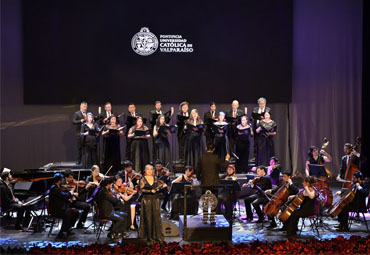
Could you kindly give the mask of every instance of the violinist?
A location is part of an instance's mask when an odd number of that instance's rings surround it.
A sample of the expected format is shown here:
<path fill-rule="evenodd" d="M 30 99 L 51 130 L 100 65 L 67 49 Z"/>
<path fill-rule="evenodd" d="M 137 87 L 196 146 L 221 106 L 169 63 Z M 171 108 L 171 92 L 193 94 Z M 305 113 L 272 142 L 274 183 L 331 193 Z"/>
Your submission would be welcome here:
<path fill-rule="evenodd" d="M 125 183 L 129 185 L 129 187 L 133 188 L 137 186 L 138 184 L 138 180 L 143 176 L 139 173 L 138 173 L 134 170 L 133 169 L 133 164 L 131 161 L 127 160 L 123 162 L 123 170 L 119 171 L 118 174 L 122 179 L 123 181 L 123 183 Z"/>
<path fill-rule="evenodd" d="M 64 177 L 61 173 L 56 173 L 54 176 L 54 185 L 52 185 L 49 191 L 49 212 L 51 216 L 56 217 L 63 219 L 62 226 L 59 233 L 57 237 L 61 239 L 66 239 L 64 233 L 67 233 L 67 235 L 73 235 L 72 230 L 71 230 L 77 220 L 79 216 L 79 212 L 77 209 L 68 207 L 68 201 L 74 196 L 78 196 L 78 194 L 72 191 L 66 191 L 68 190 L 63 191 L 62 184 Z"/>
<path fill-rule="evenodd" d="M 245 204 L 246 216 L 244 219 L 248 221 L 253 221 L 253 216 L 251 208 L 252 204 L 258 216 L 256 223 L 262 223 L 264 220 L 264 215 L 261 209 L 260 205 L 267 203 L 267 199 L 264 191 L 272 188 L 271 180 L 266 174 L 266 169 L 263 165 L 256 168 L 258 177 L 255 178 L 248 183 L 244 183 L 242 187 L 245 188 L 249 186 L 253 188 L 253 189 L 257 189 L 257 193 L 249 195 L 248 197 L 244 199 Z"/>
<path fill-rule="evenodd" d="M 23 227 L 27 227 L 27 223 L 30 219 L 30 206 L 23 206 L 23 203 L 19 199 L 15 197 L 13 193 L 13 189 L 11 185 L 12 180 L 12 174 L 10 169 L 5 168 L 1 174 L 0 187 L 1 201 L 1 208 L 2 212 L 13 211 L 13 210 L 17 212 L 17 219 L 15 225 L 15 230 L 22 230 L 21 224 L 23 220 Z"/>
<path fill-rule="evenodd" d="M 115 210 L 121 211 L 126 213 L 127 215 L 127 222 L 130 222 L 130 224 L 127 224 L 130 230 L 134 231 L 137 230 L 135 226 L 137 226 L 135 218 L 136 212 L 136 204 L 130 202 L 131 199 L 136 192 L 136 190 L 132 189 L 123 183 L 122 178 L 118 175 L 116 175 L 113 180 L 114 182 L 112 188 L 112 195 L 121 200 L 123 203 L 119 204 L 119 206 L 115 207 Z"/>
<path fill-rule="evenodd" d="M 270 197 L 272 197 L 272 195 L 276 194 L 277 191 L 281 189 L 281 187 L 285 185 L 287 183 L 289 183 L 288 190 L 289 195 L 295 195 L 297 194 L 299 190 L 297 186 L 292 182 L 291 176 L 291 172 L 289 171 L 284 171 L 282 174 L 282 178 L 283 182 L 280 185 L 273 189 L 269 189 L 264 192 Z M 271 221 L 270 226 L 269 224 L 268 229 L 272 229 L 276 227 L 277 226 L 274 217 L 268 216 Z"/>
<path fill-rule="evenodd" d="M 163 168 L 163 164 L 161 160 L 157 159 L 155 162 L 155 168 L 157 175 L 158 179 L 164 181 L 168 186 L 170 183 L 170 179 L 169 177 L 170 173 L 168 169 L 164 167 Z M 170 195 L 167 188 L 164 188 L 159 191 L 159 192 L 163 193 L 164 197 L 161 208 L 163 211 L 168 212 L 167 208 L 166 208 Z"/>
<path fill-rule="evenodd" d="M 176 194 L 172 204 L 172 208 L 170 216 L 170 219 L 177 220 L 178 220 L 180 214 L 183 214 L 184 210 L 184 198 L 183 191 L 182 193 Z M 172 183 L 183 183 L 193 185 L 197 183 L 197 180 L 194 176 L 194 170 L 192 166 L 186 166 L 185 169 L 185 173 L 174 180 L 173 179 Z M 187 214 L 191 214 L 194 215 L 198 207 L 196 198 L 193 190 L 190 190 L 187 195 Z"/>
<path fill-rule="evenodd" d="M 237 180 L 236 172 L 235 167 L 235 166 L 231 164 L 229 165 L 228 166 L 226 170 L 226 174 L 224 174 L 221 178 L 221 179 L 228 180 Z"/>
<path fill-rule="evenodd" d="M 100 182 L 104 179 L 104 175 L 100 173 L 100 169 L 98 165 L 93 165 L 91 169 L 91 175 L 86 178 L 86 184 L 85 188 L 87 191 L 87 196 L 88 200 L 87 201 L 91 200 L 96 194 L 98 186 L 99 188 Z"/>
<path fill-rule="evenodd" d="M 293 212 L 285 223 L 287 232 L 286 233 L 287 237 L 291 237 L 296 235 L 296 230 L 297 232 L 299 218 L 304 217 L 308 217 L 314 215 L 315 200 L 317 196 L 318 195 L 313 187 L 312 187 L 316 180 L 312 177 L 305 177 L 302 183 L 304 188 L 301 192 L 303 193 L 304 199 L 299 208 L 297 209 Z M 288 201 L 295 197 L 292 195 L 288 197 Z"/>
<path fill-rule="evenodd" d="M 348 220 L 349 212 L 367 212 L 366 203 L 366 199 L 369 194 L 368 185 L 363 179 L 363 176 L 361 172 L 355 172 L 353 176 L 352 188 L 354 185 L 356 188 L 355 196 L 353 200 L 347 205 L 341 211 L 338 216 L 338 220 L 340 224 L 337 227 L 339 232 L 340 231 L 349 231 L 348 224 Z M 341 195 L 342 191 L 338 191 L 335 195 Z"/>
<path fill-rule="evenodd" d="M 354 165 L 358 170 L 360 162 L 360 157 L 361 157 L 360 153 L 355 150 L 354 149 L 353 145 L 349 143 L 345 143 L 347 144 L 344 144 L 344 151 L 345 155 L 342 157 L 341 161 L 341 165 L 339 174 L 337 177 L 337 181 L 345 180 L 346 175 L 346 171 L 349 167 L 349 165 L 351 162 L 351 156 L 352 158 L 352 165 Z"/>
<path fill-rule="evenodd" d="M 267 176 L 268 174 L 271 180 L 272 184 L 273 185 L 279 185 L 279 180 L 281 169 L 279 162 L 279 159 L 274 156 L 270 158 L 270 164 L 267 168 Z"/>
<path fill-rule="evenodd" d="M 97 197 L 97 201 L 99 212 L 99 218 L 106 219 L 112 221 L 112 226 L 108 234 L 108 238 L 114 241 L 118 238 L 122 238 L 124 234 L 124 230 L 126 229 L 126 221 L 125 221 L 127 214 L 123 213 L 125 212 L 114 210 L 121 204 L 123 204 L 123 202 L 115 197 L 109 192 L 112 188 L 113 180 L 110 178 L 105 178 L 101 183 Z"/>
<path fill-rule="evenodd" d="M 319 152 L 319 148 L 315 146 L 311 146 L 308 152 L 308 158 L 306 162 L 306 166 L 305 173 L 306 171 L 306 176 L 310 176 L 309 171 L 309 164 L 314 164 L 319 165 L 319 164 L 323 165 L 332 161 L 332 159 L 331 155 L 326 152 L 326 151 L 322 149 Z"/>
<path fill-rule="evenodd" d="M 237 192 L 233 188 L 231 196 L 229 188 L 223 188 L 218 197 L 219 205 L 218 211 L 222 210 L 221 209 L 221 204 L 223 204 L 225 208 L 225 212 L 224 215 L 227 220 L 232 220 L 232 213 L 233 205 L 236 204 L 237 198 Z M 234 165 L 230 164 L 227 168 L 226 170 L 226 174 L 220 177 L 222 178 L 220 179 L 228 180 L 237 181 L 236 170 Z"/>
<path fill-rule="evenodd" d="M 86 188 L 86 184 L 82 182 L 79 183 L 78 181 L 73 178 L 73 172 L 70 170 L 66 170 L 64 173 L 66 183 L 68 191 L 72 191 L 77 194 L 69 205 L 71 208 L 75 208 L 83 211 L 81 215 L 77 225 L 77 229 L 83 229 L 87 218 L 87 216 L 90 210 L 90 204 L 86 202 L 88 190 Z M 79 187 L 82 186 L 81 188 Z"/>

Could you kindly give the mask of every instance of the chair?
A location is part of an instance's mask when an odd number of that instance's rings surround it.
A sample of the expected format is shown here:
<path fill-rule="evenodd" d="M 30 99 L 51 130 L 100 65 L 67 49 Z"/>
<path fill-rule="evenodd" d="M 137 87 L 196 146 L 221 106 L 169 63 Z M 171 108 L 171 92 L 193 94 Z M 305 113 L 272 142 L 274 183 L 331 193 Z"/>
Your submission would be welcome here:
<path fill-rule="evenodd" d="M 60 218 L 53 216 L 50 214 L 49 203 L 49 199 L 46 199 L 47 214 L 48 214 L 47 218 L 48 218 L 50 222 L 50 226 L 49 226 L 50 228 L 48 234 L 48 238 L 52 232 L 53 228 L 54 228 L 55 224 L 59 225 Z"/>
<path fill-rule="evenodd" d="M 365 212 L 353 212 L 349 212 L 349 216 L 348 227 L 350 230 L 353 223 L 356 219 L 356 221 L 361 221 L 359 216 L 360 214 L 360 213 L 362 214 L 362 218 L 366 226 L 367 231 L 368 233 L 370 232 L 369 229 L 365 215 Z"/>
<path fill-rule="evenodd" d="M 100 238 L 100 236 L 107 223 L 111 221 L 110 220 L 102 218 L 99 217 L 99 209 L 97 203 L 94 202 L 95 216 L 93 217 L 95 217 L 94 221 L 98 223 L 99 223 L 97 228 L 96 235 L 97 240 L 101 239 Z"/>
<path fill-rule="evenodd" d="M 300 229 L 299 236 L 301 236 L 302 231 L 305 226 L 305 221 L 307 218 L 310 222 L 310 226 L 311 230 L 315 235 L 316 233 L 319 238 L 320 238 L 319 227 L 319 217 L 315 216 L 317 215 L 311 215 L 313 216 L 303 217 L 302 216 L 301 221 L 302 223 Z"/>

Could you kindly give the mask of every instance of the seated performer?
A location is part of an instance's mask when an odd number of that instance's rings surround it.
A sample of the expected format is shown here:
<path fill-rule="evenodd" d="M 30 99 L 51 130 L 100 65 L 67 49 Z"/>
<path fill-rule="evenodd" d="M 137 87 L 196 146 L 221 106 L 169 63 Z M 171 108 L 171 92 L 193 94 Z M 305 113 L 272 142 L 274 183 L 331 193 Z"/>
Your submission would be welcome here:
<path fill-rule="evenodd" d="M 17 219 L 15 225 L 15 230 L 22 230 L 21 225 L 23 221 L 23 227 L 26 227 L 28 222 L 30 219 L 30 206 L 24 206 L 22 202 L 20 201 L 14 196 L 13 191 L 11 186 L 12 178 L 11 170 L 5 168 L 1 174 L 0 186 L 1 200 L 1 211 L 4 212 L 9 211 L 13 211 L 13 210 L 17 212 Z"/>
<path fill-rule="evenodd" d="M 124 212 L 128 215 L 126 221 L 131 223 L 127 225 L 127 230 L 131 230 L 133 231 L 137 230 L 135 226 L 137 226 L 136 221 L 136 204 L 131 201 L 134 194 L 136 194 L 136 190 L 132 188 L 127 184 L 122 182 L 122 178 L 118 175 L 117 174 L 114 178 L 114 182 L 112 188 L 112 195 L 123 202 L 123 204 L 119 204 L 119 206 L 115 207 L 115 210 Z"/>
<path fill-rule="evenodd" d="M 277 158 L 274 156 L 270 158 L 270 164 L 267 168 L 267 176 L 268 174 L 271 180 L 272 184 L 273 185 L 279 185 L 279 180 L 281 169 L 278 158 Z"/>
<path fill-rule="evenodd" d="M 304 199 L 299 208 L 297 209 L 293 212 L 285 223 L 287 232 L 286 233 L 287 237 L 291 237 L 295 235 L 298 228 L 298 224 L 299 218 L 304 217 L 308 217 L 314 215 L 315 209 L 315 200 L 317 196 L 315 189 L 312 187 L 315 181 L 313 177 L 305 177 L 302 183 L 304 188 L 301 192 L 303 192 Z M 292 195 L 288 197 L 288 201 L 295 197 Z"/>
<path fill-rule="evenodd" d="M 125 183 L 129 185 L 129 187 L 133 188 L 138 186 L 138 181 L 142 176 L 142 175 L 134 170 L 133 169 L 133 164 L 131 161 L 127 160 L 123 162 L 123 170 L 119 171 L 118 175 L 122 178 L 123 183 Z"/>
<path fill-rule="evenodd" d="M 355 172 L 353 178 L 352 186 L 351 187 L 355 186 L 356 187 L 355 196 L 353 200 L 347 205 L 341 211 L 338 216 L 339 225 L 338 227 L 338 231 L 349 231 L 348 224 L 349 211 L 350 212 L 355 212 L 357 213 L 364 212 L 366 213 L 368 211 L 366 207 L 366 198 L 368 197 L 369 193 L 368 187 L 368 183 L 363 180 L 363 176 L 361 172 Z M 337 191 L 336 195 L 341 195 L 341 191 Z"/>
<path fill-rule="evenodd" d="M 178 193 L 175 197 L 172 204 L 172 208 L 170 216 L 170 219 L 177 220 L 179 219 L 179 215 L 184 213 L 184 192 L 180 193 Z M 193 185 L 197 184 L 198 182 L 194 175 L 194 171 L 192 166 L 186 166 L 185 169 L 185 173 L 174 180 L 173 179 L 172 184 L 175 183 L 183 183 Z M 198 208 L 197 201 L 195 194 L 193 190 L 189 190 L 191 191 L 187 193 L 187 214 L 193 215 L 196 214 L 197 208 Z"/>
<path fill-rule="evenodd" d="M 114 210 L 116 209 L 114 208 L 122 204 L 122 201 L 116 198 L 109 193 L 112 188 L 113 180 L 110 178 L 105 178 L 101 183 L 97 197 L 97 201 L 99 213 L 99 219 L 107 219 L 112 221 L 112 226 L 108 234 L 108 238 L 112 240 L 116 240 L 124 236 L 124 232 L 126 228 L 126 221 L 125 221 L 127 214 L 123 212 Z"/>
<path fill-rule="evenodd" d="M 232 220 L 232 213 L 233 207 L 237 200 L 238 195 L 239 191 L 232 190 L 232 196 L 230 196 L 230 190 L 227 188 L 223 188 L 218 198 L 220 205 L 223 204 L 225 208 L 225 212 L 224 215 L 227 220 Z M 237 181 L 236 171 L 235 166 L 230 164 L 227 168 L 226 170 L 226 174 L 220 177 L 222 178 L 220 179 Z"/>
<path fill-rule="evenodd" d="M 268 200 L 264 192 L 266 190 L 272 188 L 271 180 L 266 174 L 266 170 L 264 166 L 258 166 L 257 171 L 258 176 L 252 180 L 250 180 L 248 184 L 244 183 L 242 187 L 245 188 L 249 186 L 253 188 L 253 189 L 257 189 L 257 193 L 250 195 L 244 199 L 245 204 L 246 216 L 244 219 L 251 221 L 253 220 L 253 216 L 251 208 L 251 204 L 252 204 L 258 216 L 256 223 L 262 223 L 264 220 L 264 215 L 261 209 L 261 204 L 265 204 Z"/>
<path fill-rule="evenodd" d="M 70 170 L 66 170 L 64 173 L 67 187 L 68 185 L 68 190 L 73 191 L 73 192 L 78 194 L 78 196 L 71 200 L 73 201 L 69 204 L 69 207 L 78 209 L 82 210 L 82 215 L 81 213 L 79 221 L 76 228 L 80 229 L 84 229 L 84 223 L 86 222 L 87 216 L 89 212 L 91 207 L 89 203 L 86 202 L 87 199 L 88 189 L 86 189 L 87 185 L 81 188 L 78 187 L 79 183 L 73 178 L 73 172 Z"/>
<path fill-rule="evenodd" d="M 170 172 L 167 168 L 163 167 L 163 164 L 161 160 L 159 159 L 158 158 L 155 162 L 155 169 L 158 179 L 164 181 L 168 186 L 170 183 L 170 177 L 169 179 Z M 164 197 L 161 208 L 163 210 L 166 212 L 168 212 L 167 208 L 166 208 L 170 195 L 168 191 L 168 190 L 167 186 L 166 188 L 162 188 L 159 192 L 163 193 Z"/>
<path fill-rule="evenodd" d="M 288 191 L 289 195 L 295 195 L 297 194 L 299 190 L 297 186 L 292 182 L 291 177 L 291 172 L 289 171 L 284 171 L 282 174 L 282 178 L 283 182 L 280 185 L 273 189 L 269 189 L 265 191 L 266 194 L 270 197 L 271 197 L 282 187 L 288 182 L 289 184 Z M 276 222 L 274 217 L 268 216 L 271 221 L 270 225 L 268 228 L 268 229 L 272 229 L 276 227 Z"/>
<path fill-rule="evenodd" d="M 78 197 L 78 193 L 72 191 L 68 192 L 63 191 L 62 183 L 64 180 L 64 176 L 60 173 L 56 173 L 54 176 L 54 185 L 52 185 L 49 191 L 49 212 L 51 216 L 56 217 L 63 219 L 62 226 L 58 235 L 58 238 L 62 239 L 66 238 L 64 234 L 65 232 L 68 235 L 73 235 L 72 230 L 71 230 L 77 220 L 79 216 L 79 210 L 72 208 L 68 208 L 68 204 L 70 199 L 74 196 Z"/>

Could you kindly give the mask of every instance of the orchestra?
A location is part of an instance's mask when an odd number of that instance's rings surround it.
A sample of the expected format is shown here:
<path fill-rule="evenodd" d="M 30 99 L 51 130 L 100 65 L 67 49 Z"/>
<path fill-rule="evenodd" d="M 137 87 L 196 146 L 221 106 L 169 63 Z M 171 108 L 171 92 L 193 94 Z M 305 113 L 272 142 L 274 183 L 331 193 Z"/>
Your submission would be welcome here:
<path fill-rule="evenodd" d="M 247 114 L 247 108 L 243 111 L 239 109 L 239 102 L 234 100 L 230 111 L 216 113 L 216 104 L 212 102 L 202 121 L 197 109 L 192 109 L 189 113 L 189 103 L 185 101 L 180 104 L 175 126 L 170 124 L 174 108 L 163 113 L 160 100 L 155 102 L 155 109 L 149 112 L 150 128 L 146 126 L 146 118 L 137 112 L 134 103 L 129 104 L 128 111 L 121 120 L 112 111 L 112 105 L 108 101 L 104 106 L 104 112 L 95 117 L 93 113 L 87 111 L 87 102 L 81 102 L 79 111 L 74 113 L 73 122 L 78 133 L 77 145 L 78 149 L 77 161 L 86 169 L 91 169 L 91 174 L 86 179 L 70 170 L 66 170 L 63 174 L 57 173 L 52 177 L 54 182 L 48 191 L 48 209 L 50 215 L 64 220 L 57 238 L 63 239 L 72 234 L 72 228 L 84 229 L 89 214 L 95 206 L 99 219 L 106 219 L 113 222 L 107 237 L 114 241 L 125 237 L 126 231 L 138 231 L 138 236 L 150 242 L 164 241 L 161 225 L 161 213 L 170 212 L 169 219 L 178 220 L 180 215 L 184 213 L 184 198 L 187 202 L 187 214 L 197 214 L 199 196 L 192 187 L 185 198 L 183 190 L 171 192 L 171 187 L 180 183 L 192 185 L 220 185 L 220 180 L 236 183 L 239 190 L 232 188 L 231 192 L 225 187 L 212 191 L 218 198 L 217 214 L 221 212 L 221 208 L 225 209 L 224 216 L 228 221 L 233 222 L 233 208 L 239 200 L 244 199 L 246 216 L 240 219 L 250 223 L 263 223 L 266 219 L 270 221 L 269 230 L 275 230 L 280 220 L 288 238 L 296 234 L 299 218 L 315 215 L 320 216 L 325 208 L 331 217 L 338 217 L 338 231 L 348 231 L 349 212 L 366 212 L 366 199 L 369 194 L 368 181 L 364 179 L 360 167 L 361 155 L 359 151 L 360 138 L 356 142 L 356 146 L 346 142 L 338 176 L 332 180 L 332 174 L 325 164 L 334 160 L 326 150 L 329 141 L 325 138 L 322 147 L 311 146 L 305 163 L 303 189 L 299 190 L 298 184 L 293 182 L 293 173 L 280 163 L 274 152 L 272 137 L 276 134 L 277 124 L 271 118 L 270 108 L 266 106 L 266 98 L 260 98 L 258 107 L 254 108 L 250 123 Z M 1 174 L 1 207 L 3 211 L 13 210 L 17 212 L 16 230 L 26 226 L 30 216 L 28 207 L 16 198 L 12 191 L 12 172 L 4 170 Z M 173 172 L 171 154 L 172 146 L 177 146 L 180 158 L 179 163 L 185 165 L 181 174 Z M 254 168 L 249 167 L 249 146 L 253 136 L 256 160 Z M 126 159 L 121 163 L 120 136 L 126 134 Z M 334 198 L 329 186 L 330 181 L 337 181 L 343 183 L 342 189 L 336 193 Z M 103 155 L 98 159 L 97 149 L 99 137 L 103 138 Z M 257 171 L 246 183 L 242 184 L 241 180 L 247 177 L 241 173 Z M 167 136 L 177 133 L 177 144 L 170 144 Z M 149 141 L 153 142 L 152 162 L 149 152 Z M 311 172 L 318 166 L 322 166 L 323 172 Z M 204 154 L 203 135 L 208 143 Z M 104 174 L 100 172 L 100 166 L 104 170 Z M 253 221 L 255 214 L 258 220 Z M 126 124 L 121 126 L 120 121 Z"/>

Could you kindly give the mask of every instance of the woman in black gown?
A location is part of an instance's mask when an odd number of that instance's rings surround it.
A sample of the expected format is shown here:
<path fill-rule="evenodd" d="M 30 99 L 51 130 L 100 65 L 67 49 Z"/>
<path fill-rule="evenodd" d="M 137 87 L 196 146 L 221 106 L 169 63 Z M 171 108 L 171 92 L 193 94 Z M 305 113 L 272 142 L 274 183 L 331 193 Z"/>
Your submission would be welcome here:
<path fill-rule="evenodd" d="M 270 114 L 271 113 L 267 112 L 264 115 L 264 119 L 260 121 L 259 122 L 256 129 L 256 132 L 260 134 L 260 135 L 257 140 L 256 153 L 256 165 L 261 165 L 265 166 L 269 164 L 269 161 L 272 156 L 274 156 L 274 147 L 273 136 L 276 135 L 277 126 L 275 122 L 271 119 Z"/>
<path fill-rule="evenodd" d="M 214 133 L 214 139 L 215 149 L 214 154 L 218 155 L 220 159 L 224 160 L 227 153 L 227 141 L 226 136 L 227 132 L 228 124 L 225 120 L 225 113 L 223 112 L 219 112 L 218 119 L 217 121 L 213 123 L 212 129 Z"/>
<path fill-rule="evenodd" d="M 186 165 L 197 166 L 199 158 L 203 151 L 202 149 L 201 142 L 202 135 L 203 129 L 203 122 L 200 118 L 197 110 L 193 109 L 190 114 L 190 117 L 186 124 L 184 128 L 186 130 L 185 151 L 185 161 Z"/>
<path fill-rule="evenodd" d="M 147 242 L 163 242 L 164 238 L 162 232 L 162 225 L 160 211 L 160 201 L 158 195 L 159 189 L 167 187 L 166 183 L 161 186 L 159 182 L 158 178 L 154 176 L 154 168 L 150 165 L 145 165 L 144 176 L 140 180 L 140 189 L 142 193 L 140 216 L 139 238 L 147 240 Z"/>
<path fill-rule="evenodd" d="M 138 117 L 135 126 L 131 127 L 128 133 L 128 138 L 132 138 L 131 149 L 130 151 L 131 159 L 130 159 L 134 166 L 134 169 L 139 172 L 143 172 L 145 165 L 149 163 L 150 161 L 148 142 L 150 135 L 148 127 L 144 125 L 142 117 Z M 141 134 L 138 133 L 140 132 Z"/>
<path fill-rule="evenodd" d="M 94 118 L 93 114 L 91 112 L 87 113 L 87 122 L 81 125 L 81 129 L 82 149 L 82 168 L 87 169 L 91 168 L 92 166 L 97 164 L 98 163 L 97 156 L 97 139 L 99 132 L 98 127 L 96 123 L 94 123 Z"/>
<path fill-rule="evenodd" d="M 104 139 L 103 142 L 103 149 L 104 153 L 103 164 L 104 168 L 103 172 L 107 175 L 115 175 L 121 168 L 121 164 L 120 141 L 120 136 L 124 135 L 120 126 L 117 122 L 116 116 L 112 115 L 110 118 L 108 125 L 104 126 L 102 134 Z M 107 170 L 112 166 L 112 169 L 107 174 Z"/>
<path fill-rule="evenodd" d="M 237 125 L 236 132 L 236 150 L 235 152 L 238 157 L 238 159 L 236 159 L 236 163 L 235 165 L 237 173 L 247 172 L 249 169 L 248 170 L 248 165 L 250 150 L 250 137 L 253 136 L 253 132 L 251 127 L 248 123 L 247 117 L 245 114 L 241 119 L 241 124 Z"/>
<path fill-rule="evenodd" d="M 170 168 L 171 158 L 170 145 L 168 140 L 168 136 L 170 133 L 169 125 L 165 123 L 165 115 L 161 115 L 157 118 L 157 122 L 155 126 L 154 125 L 153 135 L 155 139 L 154 141 L 155 151 L 155 160 L 159 159 L 162 163 L 164 165 Z"/>

